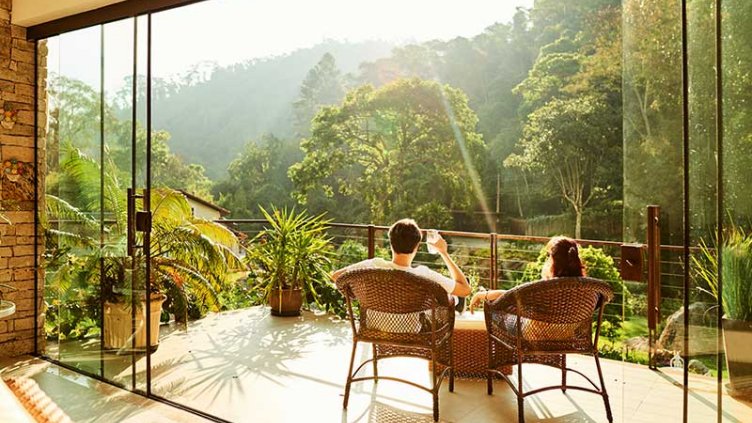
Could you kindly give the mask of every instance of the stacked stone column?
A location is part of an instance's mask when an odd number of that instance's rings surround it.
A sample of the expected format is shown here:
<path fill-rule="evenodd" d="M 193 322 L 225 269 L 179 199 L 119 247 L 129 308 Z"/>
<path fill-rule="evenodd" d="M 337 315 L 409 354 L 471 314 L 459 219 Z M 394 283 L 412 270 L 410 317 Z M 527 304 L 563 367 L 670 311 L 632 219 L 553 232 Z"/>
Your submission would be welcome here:
<path fill-rule="evenodd" d="M 14 290 L 0 287 L 6 300 L 14 302 L 17 307 L 16 314 L 0 319 L 0 356 L 11 356 L 34 353 L 34 320 L 38 319 L 38 336 L 40 352 L 43 347 L 44 275 L 41 265 L 41 255 L 44 249 L 42 232 L 35 236 L 34 214 L 36 202 L 40 211 L 44 212 L 44 190 L 45 160 L 44 149 L 46 133 L 46 46 L 44 42 L 39 43 L 38 56 L 39 71 L 37 75 L 39 88 L 38 129 L 39 139 L 35 165 L 34 95 L 35 85 L 35 42 L 26 40 L 26 29 L 10 23 L 12 0 L 0 0 L 0 113 L 0 123 L 5 123 L 0 129 L 0 214 L 6 219 L 0 219 L 0 284 L 11 286 Z M 38 271 L 38 315 L 34 316 L 34 303 L 35 271 Z M 38 263 L 40 267 L 35 270 L 35 242 Z M 21 169 L 14 174 L 5 168 Z M 34 192 L 36 175 L 38 191 Z"/>

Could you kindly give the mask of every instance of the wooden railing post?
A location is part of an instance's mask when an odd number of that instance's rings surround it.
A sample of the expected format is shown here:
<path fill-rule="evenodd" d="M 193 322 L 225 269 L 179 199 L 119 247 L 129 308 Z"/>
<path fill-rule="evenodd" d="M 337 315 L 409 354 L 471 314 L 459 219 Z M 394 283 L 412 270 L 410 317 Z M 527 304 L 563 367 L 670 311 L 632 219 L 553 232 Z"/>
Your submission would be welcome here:
<path fill-rule="evenodd" d="M 490 274 L 489 289 L 497 289 L 498 273 L 497 267 L 498 265 L 497 237 L 497 233 L 490 233 Z"/>
<path fill-rule="evenodd" d="M 647 209 L 647 250 L 648 272 L 648 285 L 647 289 L 648 303 L 648 308 L 647 312 L 649 336 L 649 366 L 652 370 L 657 368 L 656 357 L 657 326 L 660 321 L 661 283 L 661 268 L 660 264 L 661 258 L 660 235 L 660 206 L 650 205 Z"/>
<path fill-rule="evenodd" d="M 370 259 L 375 257 L 375 227 L 373 224 L 369 224 L 371 225 L 368 225 L 368 258 Z"/>

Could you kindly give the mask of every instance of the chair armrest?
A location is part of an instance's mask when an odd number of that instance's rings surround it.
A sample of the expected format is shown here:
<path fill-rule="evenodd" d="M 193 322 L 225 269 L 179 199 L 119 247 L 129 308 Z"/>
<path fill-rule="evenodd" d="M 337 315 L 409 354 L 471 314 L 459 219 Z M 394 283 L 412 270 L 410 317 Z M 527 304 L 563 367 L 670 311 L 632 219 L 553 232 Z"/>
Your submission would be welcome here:
<path fill-rule="evenodd" d="M 484 303 L 484 312 L 487 331 L 492 335 L 497 337 L 500 335 L 514 338 L 518 336 L 519 332 L 517 329 L 520 317 L 517 313 L 517 299 L 513 292 L 508 291 L 493 301 Z"/>

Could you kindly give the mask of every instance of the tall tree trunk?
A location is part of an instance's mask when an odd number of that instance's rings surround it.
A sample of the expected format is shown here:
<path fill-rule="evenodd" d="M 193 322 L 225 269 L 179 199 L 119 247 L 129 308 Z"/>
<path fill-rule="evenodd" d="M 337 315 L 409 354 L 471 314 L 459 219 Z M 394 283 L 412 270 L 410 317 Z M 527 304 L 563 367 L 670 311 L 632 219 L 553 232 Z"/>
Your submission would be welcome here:
<path fill-rule="evenodd" d="M 581 208 L 575 208 L 576 219 L 575 226 L 575 238 L 577 239 L 581 239 L 581 230 L 582 216 L 582 212 Z"/>

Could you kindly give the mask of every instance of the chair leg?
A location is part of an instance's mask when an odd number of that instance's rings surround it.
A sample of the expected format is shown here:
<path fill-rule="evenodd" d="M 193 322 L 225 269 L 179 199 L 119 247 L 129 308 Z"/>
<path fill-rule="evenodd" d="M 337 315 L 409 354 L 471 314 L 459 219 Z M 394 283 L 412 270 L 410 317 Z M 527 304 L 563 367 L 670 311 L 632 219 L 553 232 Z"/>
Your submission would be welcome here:
<path fill-rule="evenodd" d="M 375 344 L 372 344 L 373 363 L 373 367 L 374 383 L 378 383 L 378 377 L 377 356 L 377 349 Z"/>
<path fill-rule="evenodd" d="M 439 404 L 438 393 L 434 391 L 433 396 L 433 418 L 434 422 L 438 422 L 439 420 L 439 407 L 438 402 Z"/>
<path fill-rule="evenodd" d="M 566 355 L 562 355 L 561 358 L 562 381 L 562 385 L 561 388 L 563 393 L 566 393 L 567 384 L 567 380 L 566 359 Z"/>
<path fill-rule="evenodd" d="M 347 379 L 344 396 L 343 407 L 345 409 L 347 409 L 348 404 L 351 385 L 353 377 L 352 373 L 353 371 L 355 357 L 357 345 L 357 341 L 353 341 L 353 345 Z"/>
<path fill-rule="evenodd" d="M 517 386 L 518 394 L 518 423 L 525 423 L 524 412 L 524 392 L 523 388 L 522 367 L 522 356 L 518 352 L 518 388 Z"/>
<path fill-rule="evenodd" d="M 601 368 L 597 351 L 594 354 L 594 358 L 595 360 L 601 387 L 602 395 L 606 409 L 607 419 L 609 423 L 613 423 L 613 417 L 608 396 Z"/>
<path fill-rule="evenodd" d="M 439 414 L 439 403 L 437 383 L 437 374 L 438 370 L 436 356 L 436 350 L 431 350 L 432 386 L 433 412 L 433 418 L 435 422 L 438 422 Z"/>
<path fill-rule="evenodd" d="M 449 352 L 449 363 L 450 367 L 449 372 L 449 392 L 454 392 L 455 372 L 453 352 L 452 344 L 452 340 L 450 340 L 449 343 L 450 347 Z"/>
<path fill-rule="evenodd" d="M 492 396 L 493 392 L 493 378 L 494 374 L 491 370 L 493 367 L 493 350 L 492 341 L 489 335 L 488 342 L 488 359 L 487 382 L 487 394 Z"/>

